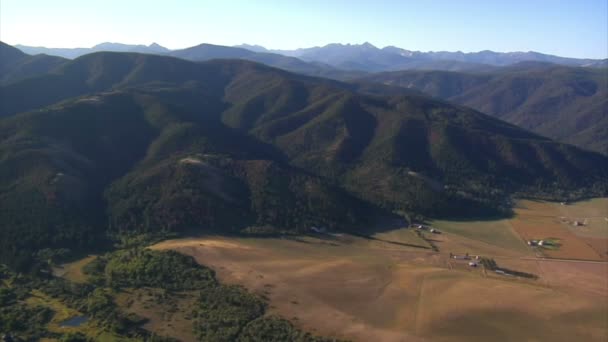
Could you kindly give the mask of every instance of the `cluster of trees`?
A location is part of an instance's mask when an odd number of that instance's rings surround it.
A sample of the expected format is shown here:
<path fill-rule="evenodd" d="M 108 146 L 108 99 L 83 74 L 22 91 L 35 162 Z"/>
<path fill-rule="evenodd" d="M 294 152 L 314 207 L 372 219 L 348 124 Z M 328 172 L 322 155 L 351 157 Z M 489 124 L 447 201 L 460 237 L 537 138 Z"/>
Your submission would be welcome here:
<path fill-rule="evenodd" d="M 86 266 L 85 270 L 94 282 L 108 288 L 98 287 L 87 298 L 87 312 L 108 315 L 104 312 L 112 307 L 110 289 L 149 287 L 166 289 L 169 296 L 175 292 L 196 290 L 200 294 L 192 310 L 194 332 L 200 341 L 287 341 L 282 337 L 289 336 L 295 337 L 294 341 L 326 341 L 302 332 L 295 328 L 288 322 L 278 318 L 265 318 L 266 303 L 259 297 L 238 286 L 219 284 L 212 270 L 198 264 L 190 257 L 171 251 L 154 251 L 146 249 L 136 248 L 112 252 L 98 258 Z"/>
<path fill-rule="evenodd" d="M 525 278 L 536 279 L 538 276 L 529 273 L 508 269 L 503 267 L 499 267 L 495 260 L 491 258 L 481 258 L 480 263 L 487 269 L 494 271 L 500 271 L 510 275 Z"/>
<path fill-rule="evenodd" d="M 97 258 L 85 267 L 85 272 L 90 275 L 94 283 L 113 288 L 128 288 L 153 287 L 171 290 L 193 290 L 215 286 L 216 282 L 213 271 L 196 263 L 193 258 L 173 251 L 161 252 L 138 248 L 119 250 Z"/>

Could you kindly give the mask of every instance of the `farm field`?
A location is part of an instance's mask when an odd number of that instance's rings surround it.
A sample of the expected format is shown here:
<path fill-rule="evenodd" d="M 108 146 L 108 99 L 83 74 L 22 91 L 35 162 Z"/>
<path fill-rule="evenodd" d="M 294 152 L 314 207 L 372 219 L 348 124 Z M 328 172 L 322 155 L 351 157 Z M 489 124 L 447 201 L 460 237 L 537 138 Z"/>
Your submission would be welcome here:
<path fill-rule="evenodd" d="M 606 236 L 608 232 L 608 223 L 604 220 L 605 224 L 598 223 L 598 219 L 605 219 L 608 215 L 608 207 L 604 207 L 608 202 L 604 199 L 597 199 L 588 201 L 563 205 L 556 203 L 526 200 L 519 202 L 515 210 L 516 216 L 509 221 L 514 230 L 525 240 L 554 238 L 559 240 L 561 245 L 555 249 L 537 249 L 539 253 L 546 257 L 570 259 L 591 260 L 608 260 L 608 240 Z M 588 226 L 575 226 L 571 223 L 578 220 L 583 223 L 585 217 L 595 217 L 592 224 L 587 221 Z"/>
<path fill-rule="evenodd" d="M 347 235 L 323 235 L 268 239 L 209 236 L 164 241 L 155 245 L 153 249 L 172 249 L 193 256 L 197 261 L 214 269 L 222 282 L 242 285 L 269 300 L 269 314 L 278 314 L 292 321 L 296 326 L 320 335 L 359 341 L 375 340 L 396 341 L 540 340 L 567 341 L 575 340 L 605 341 L 608 337 L 608 264 L 588 245 L 559 221 L 558 204 L 521 201 L 514 217 L 508 220 L 465 222 L 435 221 L 432 226 L 441 229 L 441 234 L 421 233 L 439 249 L 438 253 L 429 248 L 427 243 L 410 229 L 399 229 L 363 237 Z M 500 267 L 537 275 L 537 280 L 502 275 L 480 268 L 470 268 L 466 260 L 449 259 L 449 252 L 479 254 L 494 259 Z M 539 255 L 523 241 L 535 234 L 560 238 L 563 244 L 558 250 L 544 251 Z M 592 261 L 546 259 L 545 256 L 587 258 Z"/>

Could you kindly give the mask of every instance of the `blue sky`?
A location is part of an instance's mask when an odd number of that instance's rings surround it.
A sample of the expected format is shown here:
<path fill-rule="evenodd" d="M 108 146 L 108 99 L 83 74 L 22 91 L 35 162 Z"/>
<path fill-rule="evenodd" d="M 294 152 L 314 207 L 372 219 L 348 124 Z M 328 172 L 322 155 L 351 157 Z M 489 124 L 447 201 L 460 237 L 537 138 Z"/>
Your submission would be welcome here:
<path fill-rule="evenodd" d="M 608 58 L 608 0 L 416 0 L 377 0 L 373 1 L 355 0 L 252 0 L 246 1 L 158 0 L 1 0 L 0 5 L 0 40 L 9 43 L 53 47 L 89 47 L 104 41 L 145 44 L 156 42 L 170 48 L 182 48 L 203 43 L 234 45 L 242 43 L 259 44 L 269 48 L 286 49 L 324 45 L 330 43 L 362 43 L 367 41 L 379 47 L 391 45 L 413 50 L 430 51 L 478 51 L 486 49 L 497 51 L 534 51 L 572 57 Z"/>

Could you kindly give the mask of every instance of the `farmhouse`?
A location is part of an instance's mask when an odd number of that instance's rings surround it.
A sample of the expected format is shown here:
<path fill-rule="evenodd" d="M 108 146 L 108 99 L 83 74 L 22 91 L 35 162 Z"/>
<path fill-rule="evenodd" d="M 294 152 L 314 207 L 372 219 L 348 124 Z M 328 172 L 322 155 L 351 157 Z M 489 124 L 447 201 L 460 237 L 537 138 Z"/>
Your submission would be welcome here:
<path fill-rule="evenodd" d="M 467 264 L 471 267 L 476 267 L 479 265 L 475 262 L 470 262 Z"/>

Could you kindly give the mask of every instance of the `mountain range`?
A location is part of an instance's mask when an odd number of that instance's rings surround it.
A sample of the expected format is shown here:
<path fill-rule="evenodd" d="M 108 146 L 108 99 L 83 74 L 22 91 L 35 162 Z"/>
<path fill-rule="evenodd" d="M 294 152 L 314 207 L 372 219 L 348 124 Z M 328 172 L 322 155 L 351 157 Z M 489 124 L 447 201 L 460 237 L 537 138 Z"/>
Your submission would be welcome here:
<path fill-rule="evenodd" d="M 568 58 L 534 52 L 512 52 L 502 53 L 488 50 L 470 53 L 441 51 L 437 52 L 425 52 L 408 50 L 392 46 L 388 46 L 380 49 L 370 43 L 366 42 L 362 44 L 330 44 L 320 47 L 302 48 L 294 50 L 271 50 L 258 45 L 243 44 L 233 47 L 257 53 L 271 54 L 298 58 L 306 62 L 319 63 L 340 69 L 347 70 L 370 72 L 388 71 L 412 69 L 423 70 L 444 70 L 457 71 L 489 69 L 493 67 L 507 66 L 524 61 L 548 62 L 561 65 L 591 67 L 607 67 L 608 59 L 599 60 L 595 59 Z M 171 50 L 154 43 L 150 45 L 133 45 L 114 43 L 102 43 L 90 48 L 52 48 L 17 45 L 15 46 L 27 54 L 48 54 L 72 59 L 88 53 L 101 51 L 132 52 L 175 55 L 176 50 Z M 230 54 L 253 56 L 241 50 L 233 50 Z M 181 49 L 182 55 L 189 51 L 195 50 L 195 46 L 187 49 Z M 232 47 L 225 46 L 224 53 Z"/>
<path fill-rule="evenodd" d="M 539 53 L 534 51 L 524 52 L 511 52 L 503 53 L 486 50 L 484 51 L 467 53 L 442 51 L 438 52 L 425 52 L 408 50 L 393 46 L 388 46 L 381 49 L 376 47 L 370 43 L 366 42 L 362 44 L 329 44 L 322 47 L 303 48 L 294 50 L 268 50 L 262 46 L 245 44 L 237 46 L 259 52 L 271 52 L 299 58 L 306 61 L 313 61 L 326 63 L 330 65 L 342 68 L 353 68 L 368 71 L 380 71 L 427 68 L 438 69 L 431 62 L 446 61 L 454 62 L 455 68 L 460 64 L 460 68 L 470 68 L 484 66 L 506 66 L 525 61 L 545 62 L 563 65 L 590 67 L 605 67 L 608 60 L 569 58 Z"/>
<path fill-rule="evenodd" d="M 134 45 L 118 43 L 105 42 L 96 45 L 90 48 L 51 48 L 35 46 L 15 45 L 15 47 L 26 53 L 31 55 L 44 54 L 62 57 L 65 58 L 72 59 L 89 53 L 102 51 L 125 52 L 132 52 L 158 54 L 168 53 L 170 50 L 155 43 L 148 45 Z"/>
<path fill-rule="evenodd" d="M 551 138 L 573 144 L 608 155 L 608 73 L 606 69 L 561 66 L 556 64 L 537 62 L 524 62 L 490 72 L 471 73 L 438 71 L 404 71 L 380 73 L 365 77 L 362 81 L 376 82 L 418 90 L 430 95 L 470 107 Z"/>
<path fill-rule="evenodd" d="M 353 84 L 291 73 L 250 61 L 236 60 L 188 61 L 174 57 L 132 53 L 95 52 L 67 62 L 45 74 L 0 86 L 0 261 L 18 268 L 29 266 L 34 251 L 43 248 L 86 248 L 108 232 L 178 232 L 195 229 L 200 232 L 306 231 L 312 225 L 353 232 L 379 218 L 401 215 L 434 217 L 503 214 L 509 211 L 511 195 L 557 199 L 570 199 L 608 194 L 608 157 L 551 140 L 471 109 L 412 92 L 370 95 Z"/>
<path fill-rule="evenodd" d="M 240 47 L 232 47 L 204 44 L 185 49 L 172 51 L 156 46 L 130 45 L 105 43 L 98 45 L 93 49 L 110 49 L 125 51 L 142 49 L 150 53 L 169 55 L 193 61 L 205 61 L 218 58 L 244 59 L 302 74 L 349 81 L 355 90 L 375 94 L 410 94 L 415 90 L 443 99 L 472 107 L 548 137 L 606 154 L 608 150 L 608 124 L 606 120 L 606 68 L 600 68 L 607 60 L 577 60 L 533 53 L 513 53 L 505 54 L 485 52 L 476 54 L 448 53 L 418 53 L 391 47 L 379 49 L 370 44 L 356 45 L 331 44 L 322 48 L 301 49 L 292 51 L 270 51 L 260 46 L 244 45 Z M 6 44 L 1 44 L 0 53 L 3 57 L 0 66 L 0 85 L 50 71 L 68 60 L 52 56 L 43 55 L 29 56 Z M 338 67 L 366 69 L 381 69 L 394 67 L 405 60 L 405 64 L 400 65 L 407 70 L 379 73 L 371 73 L 360 70 L 346 70 Z M 489 64 L 503 64 L 527 58 L 544 61 L 525 61 L 503 66 Z M 578 64 L 595 67 L 566 66 L 547 62 L 545 60 L 569 64 Z M 452 55 L 455 60 L 440 60 Z M 322 61 L 306 61 L 302 59 L 316 59 Z"/>

